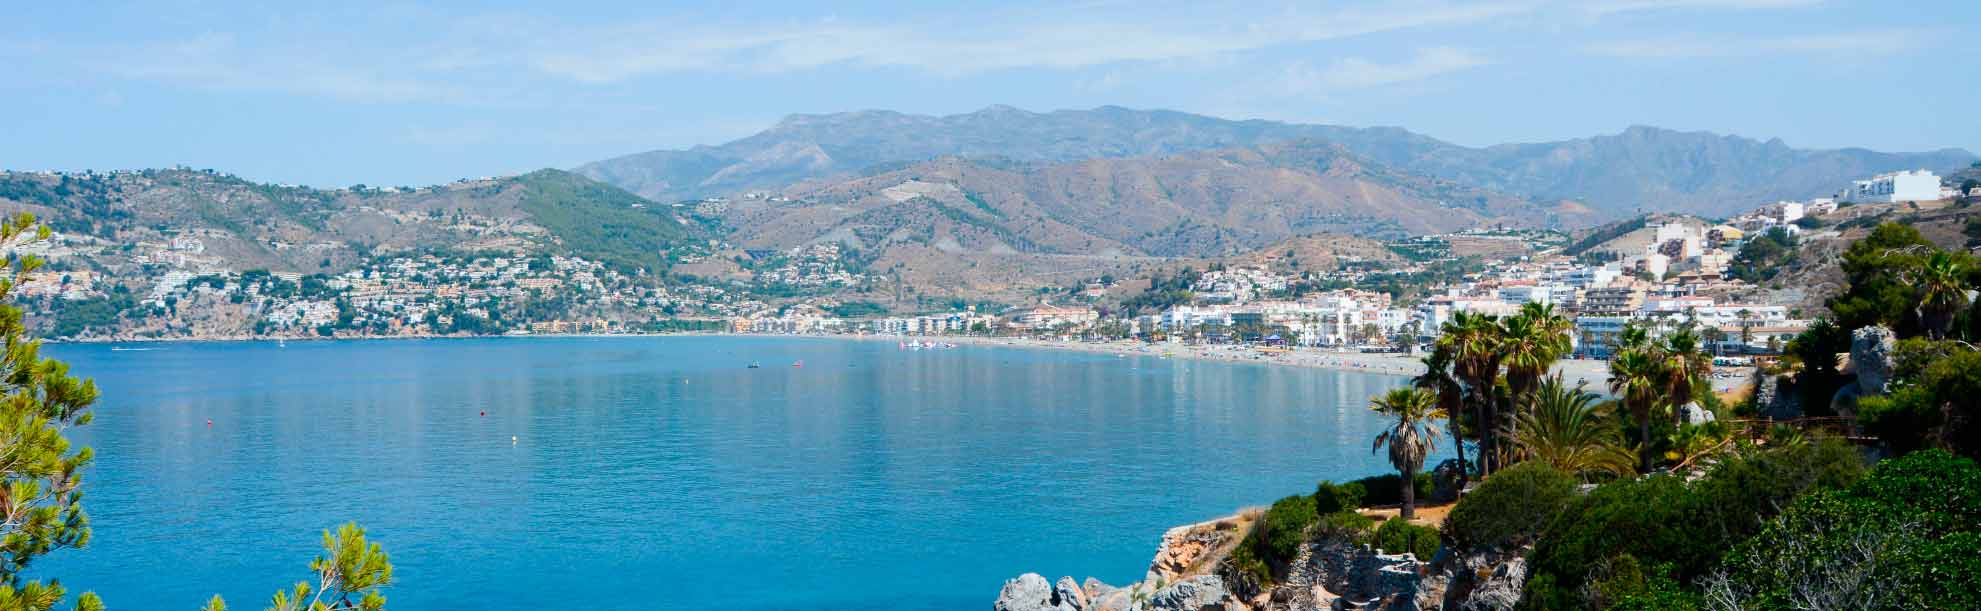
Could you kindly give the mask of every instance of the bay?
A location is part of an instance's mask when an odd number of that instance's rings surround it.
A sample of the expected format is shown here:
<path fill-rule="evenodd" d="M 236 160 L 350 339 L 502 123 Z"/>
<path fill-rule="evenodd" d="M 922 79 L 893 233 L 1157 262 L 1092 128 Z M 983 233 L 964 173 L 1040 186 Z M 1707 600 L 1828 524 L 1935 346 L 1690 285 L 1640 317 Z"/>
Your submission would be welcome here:
<path fill-rule="evenodd" d="M 72 435 L 98 452 L 85 487 L 96 538 L 86 549 L 58 551 L 30 571 L 103 596 L 113 609 L 195 609 L 216 592 L 238 609 L 260 608 L 274 591 L 306 578 L 323 529 L 356 520 L 392 555 L 399 584 L 386 591 L 393 609 L 982 609 L 1004 580 L 1023 572 L 1097 577 L 1118 584 L 1139 579 L 1163 530 L 1312 489 L 1315 482 L 1390 472 L 1369 444 L 1384 422 L 1365 408 L 1369 396 L 1407 381 L 1393 376 L 1275 366 L 985 346 L 905 352 L 890 342 L 815 338 L 671 336 L 290 342 L 236 342 L 50 346 L 45 349 L 102 387 L 96 420 Z"/>

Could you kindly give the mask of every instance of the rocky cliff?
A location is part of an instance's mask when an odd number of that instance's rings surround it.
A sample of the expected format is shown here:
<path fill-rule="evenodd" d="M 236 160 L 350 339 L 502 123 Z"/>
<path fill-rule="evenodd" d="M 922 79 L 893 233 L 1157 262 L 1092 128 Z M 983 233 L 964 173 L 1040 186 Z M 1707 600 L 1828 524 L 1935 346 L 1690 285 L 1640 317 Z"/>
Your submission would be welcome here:
<path fill-rule="evenodd" d="M 1274 611 L 1367 610 L 1409 611 L 1430 610 L 1479 611 L 1511 609 L 1518 601 L 1526 575 L 1525 551 L 1457 553 L 1447 547 L 1427 561 L 1410 554 L 1387 554 L 1364 545 L 1322 540 L 1310 542 L 1277 582 L 1264 588 L 1224 561 L 1256 521 L 1256 514 L 1240 514 L 1229 518 L 1179 527 L 1167 532 L 1143 581 L 1116 588 L 1089 577 L 1083 584 L 1064 576 L 1054 583 L 1033 572 L 1007 581 L 993 605 L 994 611 Z"/>

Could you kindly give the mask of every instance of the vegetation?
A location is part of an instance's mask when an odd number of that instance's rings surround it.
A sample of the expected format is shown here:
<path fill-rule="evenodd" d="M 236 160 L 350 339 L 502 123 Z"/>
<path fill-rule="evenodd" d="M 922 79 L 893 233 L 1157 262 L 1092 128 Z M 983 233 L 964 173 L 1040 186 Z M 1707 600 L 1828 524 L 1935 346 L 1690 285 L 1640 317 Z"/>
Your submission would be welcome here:
<path fill-rule="evenodd" d="M 369 541 L 363 528 L 351 523 L 339 527 L 335 535 L 328 531 L 323 532 L 324 554 L 309 564 L 317 583 L 299 582 L 290 591 L 276 591 L 268 611 L 382 611 L 386 601 L 380 590 L 393 584 L 393 569 L 388 556 L 378 544 Z M 205 607 L 203 611 L 226 611 L 225 601 L 216 594 Z"/>
<path fill-rule="evenodd" d="M 1409 553 L 1421 560 L 1427 561 L 1434 557 L 1440 545 L 1439 531 L 1434 528 L 1413 524 L 1401 517 L 1384 521 L 1374 532 L 1371 542 L 1371 546 L 1389 553 Z"/>
<path fill-rule="evenodd" d="M 1981 547 L 1981 471 L 1972 460 L 1929 449 L 1879 464 L 1868 476 L 1845 489 L 1813 493 L 1796 500 L 1780 517 L 1728 555 L 1725 569 L 1711 578 L 1705 595 L 1714 609 L 1981 609 L 1981 558 L 1972 553 Z"/>
<path fill-rule="evenodd" d="M 40 356 L 40 342 L 28 337 L 23 310 L 11 302 L 13 290 L 24 275 L 43 266 L 43 261 L 32 254 L 9 258 L 0 283 L 0 376 L 6 380 L 0 405 L 0 453 L 7 467 L 0 471 L 0 491 L 4 491 L 6 520 L 0 520 L 0 611 L 48 611 L 70 597 L 67 589 L 57 581 L 28 578 L 38 559 L 63 549 L 82 548 L 92 540 L 92 528 L 83 504 L 83 474 L 95 455 L 89 447 L 75 447 L 65 434 L 72 428 L 90 423 L 98 393 L 93 381 L 72 377 L 65 363 Z M 382 611 L 385 601 L 378 589 L 392 584 L 392 568 L 383 550 L 365 539 L 364 531 L 353 524 L 342 527 L 334 538 L 325 532 L 326 555 L 310 565 L 319 578 L 317 584 L 299 583 L 293 591 L 276 593 L 270 609 L 277 611 Z M 24 212 L 0 221 L 0 243 L 15 245 L 48 238 L 49 230 Z M 76 611 L 100 611 L 106 607 L 99 597 L 86 591 L 72 598 Z M 208 611 L 224 611 L 225 603 L 217 595 L 204 608 Z"/>
<path fill-rule="evenodd" d="M 99 395 L 93 382 L 72 377 L 64 363 L 40 356 L 40 343 L 27 337 L 23 310 L 11 302 L 12 291 L 22 276 L 44 265 L 38 256 L 9 257 L 0 286 L 0 340 L 5 343 L 0 365 L 6 384 L 0 387 L 0 455 L 6 458 L 6 469 L 0 472 L 0 491 L 5 491 L 6 519 L 0 522 L 0 611 L 41 611 L 54 608 L 68 593 L 57 580 L 30 579 L 27 574 L 37 559 L 63 549 L 84 547 L 91 538 L 90 522 L 82 503 L 83 472 L 94 457 L 90 448 L 73 446 L 65 436 L 70 428 L 88 424 L 94 416 L 90 409 Z M 22 213 L 0 221 L 0 243 L 15 244 L 23 241 L 47 239 L 50 230 L 37 224 L 32 215 Z M 77 595 L 74 605 L 78 611 L 102 610 L 101 600 L 90 592 Z"/>
<path fill-rule="evenodd" d="M 1589 597 L 1590 568 L 1626 564 L 1642 568 L 1655 568 L 1646 584 L 1663 579 L 1694 589 L 1715 568 L 1729 541 L 1737 541 L 1757 533 L 1770 517 L 1808 490 L 1846 485 L 1862 473 L 1861 461 L 1849 447 L 1835 441 L 1765 450 L 1757 449 L 1731 457 L 1693 484 L 1669 474 L 1606 483 L 1569 506 L 1540 537 L 1533 553 L 1523 607 L 1539 609 L 1603 608 L 1606 601 Z"/>
<path fill-rule="evenodd" d="M 656 274 L 669 268 L 664 254 L 691 236 L 688 228 L 657 208 L 647 208 L 651 203 L 633 194 L 568 173 L 554 170 L 540 170 L 512 179 L 522 187 L 519 206 L 560 241 L 561 250 L 573 255 L 601 262 L 628 274 L 642 269 Z"/>
<path fill-rule="evenodd" d="M 1512 548 L 1528 544 L 1574 501 L 1576 482 L 1572 476 L 1545 463 L 1536 461 L 1523 463 L 1509 468 L 1482 482 L 1478 488 L 1461 499 L 1443 523 L 1443 534 L 1456 545 L 1473 550 Z"/>
<path fill-rule="evenodd" d="M 1558 375 L 1543 380 L 1533 398 L 1530 409 L 1515 416 L 1515 428 L 1510 440 L 1516 459 L 1545 464 L 1558 471 L 1586 480 L 1600 477 L 1628 475 L 1633 467 L 1633 456 L 1625 447 L 1617 428 L 1605 425 L 1616 417 L 1595 393 L 1586 391 L 1580 386 L 1569 388 Z"/>
<path fill-rule="evenodd" d="M 1371 402 L 1370 408 L 1376 412 L 1395 419 L 1395 424 L 1375 438 L 1372 451 L 1387 447 L 1389 461 L 1400 473 L 1398 485 L 1402 499 L 1400 513 L 1403 520 L 1414 519 L 1416 473 L 1421 471 L 1425 458 L 1434 450 L 1437 436 L 1433 426 L 1436 420 L 1444 417 L 1444 413 L 1438 408 L 1435 395 L 1417 388 L 1397 388 Z"/>
<path fill-rule="evenodd" d="M 1784 228 L 1775 227 L 1746 239 L 1727 271 L 1730 277 L 1752 283 L 1760 283 L 1773 278 L 1784 265 L 1794 260 L 1798 240 Z"/>
<path fill-rule="evenodd" d="M 1276 575 L 1283 575 L 1286 567 L 1296 555 L 1321 517 L 1315 510 L 1315 497 L 1296 495 L 1280 499 L 1263 512 L 1251 530 L 1232 553 L 1232 562 L 1242 571 L 1252 576 L 1261 584 L 1272 584 Z"/>

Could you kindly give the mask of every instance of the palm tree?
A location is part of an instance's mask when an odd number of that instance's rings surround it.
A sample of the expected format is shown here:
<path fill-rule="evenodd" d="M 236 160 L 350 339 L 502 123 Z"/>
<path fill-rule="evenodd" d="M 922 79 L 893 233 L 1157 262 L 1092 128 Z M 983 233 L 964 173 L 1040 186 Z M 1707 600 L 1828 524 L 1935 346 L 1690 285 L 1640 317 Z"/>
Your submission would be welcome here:
<path fill-rule="evenodd" d="M 1659 399 L 1658 395 L 1665 387 L 1666 378 L 1661 368 L 1662 363 L 1644 350 L 1627 350 L 1616 355 L 1609 363 L 1609 388 L 1621 398 L 1625 406 L 1640 427 L 1640 445 L 1641 471 L 1647 473 L 1651 470 L 1652 462 L 1650 431 L 1650 418 Z"/>
<path fill-rule="evenodd" d="M 1520 423 L 1510 439 L 1521 459 L 1542 461 L 1563 472 L 1580 475 L 1599 474 L 1625 475 L 1632 471 L 1633 456 L 1624 447 L 1620 437 L 1598 396 L 1579 385 L 1570 388 L 1557 374 L 1542 380 L 1536 390 L 1529 410 L 1514 417 Z"/>
<path fill-rule="evenodd" d="M 1967 304 L 1964 266 L 1960 260 L 1945 252 L 1934 252 L 1923 265 L 1916 280 L 1922 295 L 1918 307 L 1920 319 L 1932 339 L 1942 339 L 1951 325 L 1957 312 Z"/>
<path fill-rule="evenodd" d="M 1667 404 L 1673 408 L 1675 418 L 1682 417 L 1677 408 L 1694 401 L 1696 388 L 1711 374 L 1712 358 L 1699 347 L 1699 337 L 1689 328 L 1684 328 L 1665 337 L 1661 349 L 1653 351 L 1653 355 L 1664 361 L 1661 368 L 1666 376 L 1664 394 Z"/>
<path fill-rule="evenodd" d="M 1551 307 L 1530 303 L 1525 305 L 1521 314 L 1503 322 L 1499 346 L 1506 371 L 1506 379 L 1516 414 L 1524 408 L 1534 387 L 1558 359 L 1565 355 L 1569 348 L 1568 329 L 1559 325 L 1560 317 L 1553 315 Z"/>
<path fill-rule="evenodd" d="M 1751 310 L 1744 308 L 1736 312 L 1736 315 L 1740 321 L 1742 352 L 1746 353 L 1751 340 L 1751 325 L 1750 320 L 1754 315 Z"/>
<path fill-rule="evenodd" d="M 1403 520 L 1414 519 L 1414 503 L 1415 475 L 1421 468 L 1426 457 L 1435 450 L 1435 421 L 1447 415 L 1437 407 L 1437 396 L 1421 389 L 1405 387 L 1393 389 L 1369 403 L 1372 411 L 1396 418 L 1395 425 L 1376 436 L 1371 452 L 1388 447 L 1389 460 L 1399 471 L 1403 503 L 1399 514 Z"/>
<path fill-rule="evenodd" d="M 1426 368 L 1425 372 L 1412 380 L 1414 387 L 1436 395 L 1439 408 L 1446 412 L 1449 431 L 1453 439 L 1457 459 L 1459 484 L 1461 489 L 1468 479 L 1463 444 L 1460 415 L 1464 408 L 1464 389 L 1460 382 L 1451 372 L 1452 355 L 1448 350 L 1438 349 L 1421 359 Z"/>
<path fill-rule="evenodd" d="M 1488 474 L 1494 469 L 1493 458 L 1497 444 L 1491 431 L 1497 430 L 1495 423 L 1495 389 L 1499 376 L 1501 353 L 1499 346 L 1501 327 L 1497 317 L 1460 311 L 1453 314 L 1438 341 L 1438 348 L 1451 351 L 1454 373 L 1467 389 L 1467 396 L 1475 415 L 1473 426 L 1479 437 L 1480 474 Z"/>

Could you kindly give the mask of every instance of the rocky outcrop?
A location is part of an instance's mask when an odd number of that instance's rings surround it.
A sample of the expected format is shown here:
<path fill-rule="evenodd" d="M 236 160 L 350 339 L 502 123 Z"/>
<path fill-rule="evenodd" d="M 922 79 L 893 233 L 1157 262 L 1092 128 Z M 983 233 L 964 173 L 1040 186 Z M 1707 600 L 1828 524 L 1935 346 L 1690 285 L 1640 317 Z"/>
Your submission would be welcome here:
<path fill-rule="evenodd" d="M 1435 571 L 1423 590 L 1437 593 L 1435 607 L 1451 611 L 1504 611 L 1512 608 L 1519 601 L 1527 570 L 1524 549 L 1511 552 L 1479 552 L 1463 554 L 1441 554 Z"/>
<path fill-rule="evenodd" d="M 1757 370 L 1755 376 L 1755 405 L 1761 416 L 1780 420 L 1799 418 L 1804 414 L 1790 377 Z"/>
<path fill-rule="evenodd" d="M 1855 380 L 1838 389 L 1831 401 L 1832 411 L 1840 416 L 1855 417 L 1857 400 L 1862 397 L 1882 395 L 1888 390 L 1895 366 L 1895 337 L 1890 329 L 1880 326 L 1869 326 L 1853 331 L 1848 367 L 1855 375 Z"/>
<path fill-rule="evenodd" d="M 1166 532 L 1148 571 L 1145 582 L 1175 582 L 1187 576 L 1204 572 L 1218 559 L 1228 554 L 1230 549 L 1242 538 L 1241 526 L 1247 525 L 1256 518 L 1256 513 L 1246 512 L 1235 516 L 1173 528 Z"/>
<path fill-rule="evenodd" d="M 1211 534 L 1242 540 L 1243 529 L 1218 527 L 1215 521 L 1170 530 L 1146 581 L 1117 588 L 1091 578 L 1078 585 L 1068 576 L 1053 584 L 1038 574 L 1027 574 L 1006 582 L 994 606 L 994 611 L 1314 611 L 1329 610 L 1424 611 L 1432 610 L 1505 611 L 1517 604 L 1526 576 L 1525 550 L 1459 554 L 1443 548 L 1428 562 L 1409 554 L 1383 554 L 1367 546 L 1333 542 L 1309 543 L 1270 588 L 1254 582 L 1249 574 L 1235 569 L 1227 560 L 1231 547 Z M 1190 567 L 1171 579 L 1165 567 Z"/>
<path fill-rule="evenodd" d="M 1150 611 L 1223 611 L 1236 608 L 1238 604 L 1229 595 L 1221 579 L 1215 575 L 1199 575 L 1169 585 L 1153 593 L 1149 598 L 1146 609 Z"/>
<path fill-rule="evenodd" d="M 1678 414 L 1684 423 L 1692 425 L 1699 425 L 1715 421 L 1716 417 L 1711 411 L 1705 409 L 1695 402 L 1688 402 L 1679 408 Z"/>

